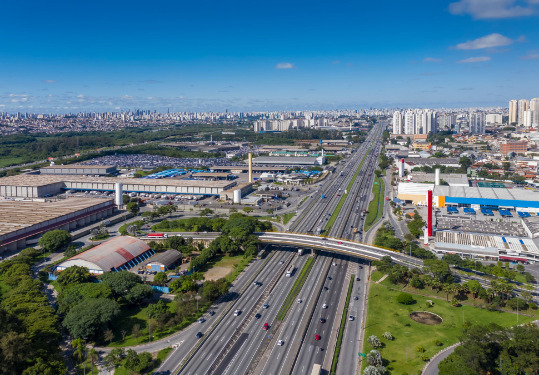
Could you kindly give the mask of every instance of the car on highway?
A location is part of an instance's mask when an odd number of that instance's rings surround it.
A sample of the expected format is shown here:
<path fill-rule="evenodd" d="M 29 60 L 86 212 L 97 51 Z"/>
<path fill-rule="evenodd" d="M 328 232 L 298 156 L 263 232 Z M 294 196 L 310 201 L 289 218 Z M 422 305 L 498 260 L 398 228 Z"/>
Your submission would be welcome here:
<path fill-rule="evenodd" d="M 278 340 L 276 344 L 276 345 L 281 346 L 283 346 L 284 342 L 283 340 Z"/>
<path fill-rule="evenodd" d="M 349 317 L 349 321 L 354 321 L 355 317 L 351 315 Z"/>
<path fill-rule="evenodd" d="M 269 326 L 267 322 L 265 324 L 264 322 L 263 329 L 264 330 L 268 330 L 269 328 Z"/>
<path fill-rule="evenodd" d="M 337 241 L 337 244 L 343 244 L 343 242 L 341 241 Z"/>
<path fill-rule="evenodd" d="M 208 314 L 211 316 L 215 315 L 215 312 L 213 310 L 209 310 L 211 311 L 208 311 Z"/>
<path fill-rule="evenodd" d="M 194 232 L 195 235 L 198 235 L 200 233 L 198 232 Z"/>
<path fill-rule="evenodd" d="M 196 338 L 200 338 L 204 335 L 200 332 L 197 332 L 196 337 Z"/>
<path fill-rule="evenodd" d="M 328 289 L 327 285 L 326 287 L 325 285 L 323 289 L 327 291 Z"/>
<path fill-rule="evenodd" d="M 282 260 L 281 259 L 280 264 L 284 264 L 284 261 Z"/>
<path fill-rule="evenodd" d="M 317 334 L 316 334 L 314 339 L 316 340 L 314 341 L 319 341 L 321 338 L 321 336 Z"/>
<path fill-rule="evenodd" d="M 199 319 L 199 323 L 204 323 L 206 321 L 204 317 L 202 317 Z"/>
<path fill-rule="evenodd" d="M 358 300 L 358 296 L 354 296 L 353 298 L 354 300 Z"/>
<path fill-rule="evenodd" d="M 302 303 L 302 299 L 299 299 L 298 297 L 297 302 L 298 303 Z"/>
<path fill-rule="evenodd" d="M 241 314 L 241 310 L 238 309 L 234 311 L 234 316 L 239 316 Z"/>
<path fill-rule="evenodd" d="M 330 276 L 326 277 L 329 279 L 327 280 L 332 280 L 332 277 Z"/>
<path fill-rule="evenodd" d="M 326 319 L 321 317 L 319 321 L 321 322 L 319 323 L 325 323 L 326 321 Z"/>
<path fill-rule="evenodd" d="M 261 314 L 257 313 L 257 315 L 256 313 L 254 317 L 257 319 L 259 319 L 261 316 Z"/>
<path fill-rule="evenodd" d="M 328 307 L 328 305 L 324 303 L 322 306 L 323 309 L 327 309 Z"/>
<path fill-rule="evenodd" d="M 268 302 L 267 304 L 266 302 L 263 306 L 264 309 L 267 309 L 269 306 Z"/>
<path fill-rule="evenodd" d="M 262 283 L 258 281 L 254 281 L 253 284 L 253 285 L 257 286 L 261 286 L 262 284 Z"/>

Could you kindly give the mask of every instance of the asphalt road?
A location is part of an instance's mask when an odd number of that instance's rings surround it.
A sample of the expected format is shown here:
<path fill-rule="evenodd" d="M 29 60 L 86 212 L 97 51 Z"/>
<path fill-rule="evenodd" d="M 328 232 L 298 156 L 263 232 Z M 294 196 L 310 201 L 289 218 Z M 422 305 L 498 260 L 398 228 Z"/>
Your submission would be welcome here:
<path fill-rule="evenodd" d="M 336 320 L 336 312 L 344 282 L 348 265 L 348 260 L 340 257 L 333 260 L 334 265 L 330 269 L 323 288 L 320 292 L 319 302 L 316 306 L 306 334 L 292 371 L 293 374 L 310 374 L 314 363 L 323 364 L 327 349 L 332 327 Z M 315 340 L 316 335 L 320 335 L 320 340 Z M 324 324 L 320 320 L 321 318 L 325 319 Z M 323 308 L 325 304 L 328 308 Z"/>
<path fill-rule="evenodd" d="M 238 299 L 234 307 L 223 319 L 215 329 L 211 335 L 209 335 L 196 354 L 179 373 L 197 375 L 206 374 L 213 364 L 234 333 L 236 329 L 244 320 L 249 318 L 248 313 L 256 303 L 258 298 L 267 284 L 272 280 L 278 270 L 282 268 L 286 264 L 280 264 L 280 260 L 285 261 L 291 256 L 297 256 L 291 252 L 276 252 L 276 253 L 256 278 L 256 280 L 262 283 L 262 286 L 249 286 L 245 291 Z M 233 311 L 238 309 L 243 312 L 238 316 L 234 316 Z"/>
<path fill-rule="evenodd" d="M 276 339 L 285 341 L 281 347 L 274 344 L 267 358 L 261 374 L 264 375 L 276 375 L 284 373 L 283 368 L 291 352 L 293 343 L 299 344 L 301 338 L 299 330 L 301 321 L 306 314 L 305 310 L 312 299 L 317 297 L 319 290 L 315 288 L 316 282 L 320 275 L 326 263 L 331 261 L 331 257 L 318 257 L 303 287 L 298 296 L 302 301 L 301 303 L 295 303 L 289 312 L 286 319 L 283 323 L 280 336 Z"/>

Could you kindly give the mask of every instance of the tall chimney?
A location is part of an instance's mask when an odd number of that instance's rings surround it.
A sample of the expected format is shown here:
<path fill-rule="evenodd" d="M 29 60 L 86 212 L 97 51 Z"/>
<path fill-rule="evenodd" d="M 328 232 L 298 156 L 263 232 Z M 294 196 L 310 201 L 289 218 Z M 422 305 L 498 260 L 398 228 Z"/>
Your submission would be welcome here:
<path fill-rule="evenodd" d="M 404 159 L 400 159 L 399 163 L 398 164 L 398 174 L 400 178 L 404 177 Z"/>
<path fill-rule="evenodd" d="M 251 183 L 253 182 L 252 169 L 252 153 L 249 153 L 248 156 L 248 162 L 249 166 L 248 175 L 249 183 Z"/>
<path fill-rule="evenodd" d="M 438 168 L 436 169 L 435 170 L 435 185 L 438 186 L 440 185 L 440 169 Z"/>
<path fill-rule="evenodd" d="M 432 190 L 429 190 L 427 195 L 428 215 L 428 221 L 427 223 L 428 233 L 427 233 L 429 237 L 433 236 L 433 227 L 432 223 L 433 217 L 433 194 Z"/>

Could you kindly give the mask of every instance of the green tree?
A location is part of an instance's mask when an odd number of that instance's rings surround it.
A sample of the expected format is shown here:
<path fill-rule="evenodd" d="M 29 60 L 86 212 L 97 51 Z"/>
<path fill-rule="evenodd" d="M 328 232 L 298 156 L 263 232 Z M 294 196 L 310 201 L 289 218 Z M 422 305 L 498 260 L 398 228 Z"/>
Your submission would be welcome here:
<path fill-rule="evenodd" d="M 473 164 L 471 160 L 466 156 L 464 156 L 459 159 L 459 164 L 460 164 L 462 169 L 465 171 Z"/>
<path fill-rule="evenodd" d="M 35 363 L 23 371 L 21 375 L 54 375 L 65 374 L 67 373 L 65 364 L 60 360 L 56 360 L 52 358 L 47 358 L 46 360 L 40 357 L 38 357 Z"/>
<path fill-rule="evenodd" d="M 397 295 L 397 302 L 401 304 L 410 305 L 416 302 L 412 295 L 407 293 L 402 292 Z"/>
<path fill-rule="evenodd" d="M 40 239 L 38 243 L 41 248 L 42 248 L 44 252 L 54 252 L 59 250 L 67 245 L 71 240 L 71 235 L 67 231 L 63 230 L 51 230 L 53 231 L 46 232 Z"/>
<path fill-rule="evenodd" d="M 125 350 L 122 348 L 114 348 L 105 356 L 104 361 L 107 366 L 108 367 L 112 367 L 111 369 L 119 366 L 121 363 L 125 355 Z"/>
<path fill-rule="evenodd" d="M 152 358 L 151 354 L 147 352 L 143 352 L 138 355 L 133 349 L 129 349 L 126 354 L 124 367 L 131 373 L 135 375 L 142 374 L 145 370 L 149 368 L 152 363 Z"/>
<path fill-rule="evenodd" d="M 107 272 L 100 276 L 100 278 L 104 284 L 110 287 L 114 297 L 119 298 L 123 297 L 128 294 L 129 290 L 137 284 L 142 283 L 142 279 L 137 275 L 128 271 L 120 271 L 116 272 Z"/>
<path fill-rule="evenodd" d="M 168 277 L 166 273 L 164 272 L 158 272 L 154 277 L 154 283 L 162 286 L 166 284 L 168 280 Z"/>
<path fill-rule="evenodd" d="M 64 288 L 73 286 L 78 284 L 87 283 L 92 280 L 92 276 L 86 267 L 76 266 L 72 266 L 62 271 L 61 271 L 56 281 Z"/>
<path fill-rule="evenodd" d="M 120 307 L 115 301 L 103 298 L 90 298 L 75 306 L 67 313 L 62 324 L 70 333 L 74 338 L 92 338 L 99 339 L 98 334 L 107 328 L 112 321 L 120 312 Z"/>
<path fill-rule="evenodd" d="M 124 297 L 125 301 L 129 304 L 134 305 L 140 305 L 143 301 L 152 297 L 153 295 L 153 290 L 150 285 L 142 284 L 136 284 L 130 289 Z"/>
<path fill-rule="evenodd" d="M 136 202 L 129 202 L 126 206 L 127 210 L 133 214 L 133 215 L 137 215 L 139 213 L 140 209 L 139 204 Z"/>

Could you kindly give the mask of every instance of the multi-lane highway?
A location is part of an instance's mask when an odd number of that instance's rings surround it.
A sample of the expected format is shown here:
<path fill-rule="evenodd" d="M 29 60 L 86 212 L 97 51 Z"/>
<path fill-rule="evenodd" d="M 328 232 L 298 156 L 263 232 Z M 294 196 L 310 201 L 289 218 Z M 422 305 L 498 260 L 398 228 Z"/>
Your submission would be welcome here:
<path fill-rule="evenodd" d="M 274 251 L 262 269 L 257 269 L 260 259 L 246 270 L 245 275 L 234 285 L 237 298 L 217 309 L 217 314 L 187 330 L 187 334 L 162 365 L 159 374 L 278 374 L 310 374 L 314 363 L 324 364 L 331 363 L 331 357 L 326 358 L 328 346 L 336 344 L 334 335 L 338 332 L 343 305 L 342 297 L 352 273 L 358 275 L 359 280 L 354 280 L 353 293 L 358 299 L 352 298 L 349 307 L 350 315 L 354 315 L 354 320 L 347 321 L 344 339 L 345 348 L 341 354 L 338 369 L 339 373 L 355 373 L 357 364 L 356 355 L 348 355 L 357 351 L 362 316 L 365 273 L 356 258 L 358 254 L 371 259 L 380 259 L 381 253 L 357 242 L 361 240 L 362 218 L 361 212 L 368 204 L 379 153 L 382 126 L 377 124 L 369 134 L 366 141 L 344 162 L 340 163 L 335 170 L 311 195 L 310 201 L 303 205 L 290 228 L 290 233 L 266 233 L 259 236 L 262 242 L 278 243 L 282 246 L 291 245 L 293 250 Z M 339 251 L 344 254 L 333 254 L 318 250 L 312 270 L 298 296 L 299 302 L 294 302 L 284 320 L 277 321 L 278 312 L 309 255 L 297 256 L 297 247 L 316 249 L 326 248 Z M 335 221 L 324 235 L 337 238 L 323 238 L 301 234 L 322 232 L 338 206 Z M 293 263 L 297 266 L 296 274 L 290 278 L 284 275 L 285 267 Z M 195 338 L 198 331 L 203 334 L 203 338 Z M 241 310 L 241 314 L 235 315 L 234 310 Z M 253 280 L 258 281 L 261 285 L 252 284 Z M 357 234 L 351 229 L 358 228 Z"/>

